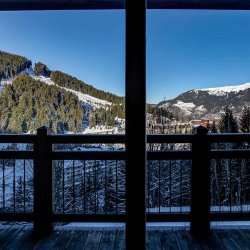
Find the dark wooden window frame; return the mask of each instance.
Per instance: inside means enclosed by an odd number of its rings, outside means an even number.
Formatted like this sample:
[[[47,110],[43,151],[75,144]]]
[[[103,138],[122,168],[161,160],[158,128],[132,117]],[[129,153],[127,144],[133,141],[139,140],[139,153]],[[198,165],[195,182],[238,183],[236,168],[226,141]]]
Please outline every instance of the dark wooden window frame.
[[[0,0],[0,11],[39,10],[80,10],[103,9],[126,9],[126,148],[127,170],[126,178],[127,183],[126,206],[126,249],[132,249],[136,245],[137,249],[145,249],[146,228],[145,203],[145,188],[146,140],[145,128],[146,100],[146,47],[145,43],[146,39],[146,5],[145,0]],[[250,1],[242,0],[147,0],[147,9],[203,9],[226,10],[250,10]]]

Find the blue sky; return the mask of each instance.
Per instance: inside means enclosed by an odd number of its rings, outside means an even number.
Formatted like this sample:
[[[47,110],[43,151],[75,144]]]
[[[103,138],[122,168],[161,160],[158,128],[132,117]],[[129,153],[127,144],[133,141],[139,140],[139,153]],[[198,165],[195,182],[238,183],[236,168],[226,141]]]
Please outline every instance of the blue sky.
[[[170,99],[185,91],[196,88],[211,87],[242,84],[250,81],[250,13],[242,11],[191,11],[174,10],[160,11],[153,10],[147,12],[147,102],[156,103],[164,99]],[[53,11],[39,12],[0,12],[0,49],[6,51],[23,55],[35,62],[40,61],[44,62],[53,70],[58,69],[68,73],[98,88],[115,93],[119,95],[124,95],[125,83],[125,15],[124,11]]]

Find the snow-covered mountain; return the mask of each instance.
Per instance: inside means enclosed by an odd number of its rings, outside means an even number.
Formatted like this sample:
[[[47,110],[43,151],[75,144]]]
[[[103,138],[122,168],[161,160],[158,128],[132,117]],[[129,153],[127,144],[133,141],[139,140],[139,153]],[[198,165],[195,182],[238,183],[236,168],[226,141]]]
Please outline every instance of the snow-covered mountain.
[[[112,105],[112,103],[105,100],[100,99],[83,93],[69,88],[57,86],[60,88],[72,93],[76,95],[80,101],[86,104],[88,104],[93,108],[99,108]],[[28,68],[19,73],[20,75],[25,73],[27,74],[36,80],[38,80],[45,83],[49,85],[57,85],[48,77],[42,76],[35,76],[32,68]],[[0,83],[0,92],[1,90],[3,85],[12,83],[13,79],[9,78],[5,78],[7,79],[2,79]]]
[[[236,116],[239,113],[245,105],[250,105],[250,83],[246,83],[241,85],[220,87],[216,88],[212,88],[196,89],[185,92],[174,99],[159,103],[158,106],[159,107],[165,108],[177,115],[181,117],[204,118],[220,118],[220,115],[223,111],[226,106],[230,107],[234,112]]]
[[[76,95],[81,102],[89,104],[94,108],[99,108],[107,106],[111,106],[112,103],[105,100],[100,99],[89,95],[87,94],[83,94],[83,93],[69,88],[57,86],[60,88],[72,93]],[[50,78],[42,76],[34,76],[33,78],[37,80],[41,81],[49,85],[55,85],[55,84]]]

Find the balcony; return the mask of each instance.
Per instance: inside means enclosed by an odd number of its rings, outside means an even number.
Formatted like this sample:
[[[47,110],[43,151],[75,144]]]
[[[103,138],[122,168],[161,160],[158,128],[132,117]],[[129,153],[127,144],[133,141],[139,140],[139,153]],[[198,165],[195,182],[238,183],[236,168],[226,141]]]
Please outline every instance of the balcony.
[[[81,244],[87,249],[89,244],[95,244],[102,249],[107,249],[100,246],[107,244],[112,249],[121,249],[124,244],[124,231],[127,218],[126,207],[131,204],[126,204],[126,164],[127,156],[125,135],[69,135],[49,135],[46,126],[37,130],[37,135],[0,135],[0,141],[4,146],[0,152],[0,176],[0,221],[10,221],[5,225],[1,224],[1,238],[5,245],[22,244],[32,247],[49,244],[60,245],[64,241],[63,246]],[[250,153],[247,143],[250,139],[250,134],[206,134],[206,130],[200,127],[195,134],[161,135],[147,135],[147,143],[146,214],[146,221],[156,226],[147,226],[147,249],[160,249],[170,245],[181,248],[184,243],[190,250],[196,244],[208,245],[217,244],[221,249],[226,248],[226,244],[235,244],[247,248],[249,240],[249,227],[242,227],[241,221],[249,221],[250,215],[250,200],[249,165],[248,160]],[[122,144],[126,146],[121,150],[110,150],[103,149],[94,151],[82,150],[81,146],[92,143],[105,144]],[[89,223],[117,223],[120,227],[114,228],[104,224],[100,229]],[[177,222],[190,223],[190,227],[174,227],[168,222]],[[219,221],[229,224],[238,222],[234,228],[230,227],[218,228]],[[82,222],[82,228],[75,228],[64,226],[71,222]],[[13,221],[20,222],[25,221],[29,224],[12,224]],[[216,174],[221,176],[220,180],[216,180]],[[219,171],[219,166],[223,167],[224,171]],[[233,237],[232,243],[229,237]],[[3,241],[8,238],[12,240]]]
[[[32,225],[26,223],[25,225],[0,225],[0,240],[2,249],[125,249],[124,227],[111,228],[113,227],[105,228],[96,227],[88,228],[57,226],[51,235],[46,237],[41,238],[37,237],[32,234]],[[148,228],[147,233],[147,249],[157,250],[164,249],[249,249],[249,230],[241,226],[230,227],[230,229],[227,227],[214,228],[209,236],[205,239],[196,239],[186,228],[178,227],[167,227],[162,226],[155,228],[157,227]]]
[[[148,249],[191,249],[196,248],[223,249],[228,248],[249,249],[249,227],[243,228],[241,222],[250,220],[249,173],[249,134],[230,134],[208,135],[201,130],[191,135],[147,135],[147,164],[145,164],[145,141],[146,59],[146,21],[146,10],[145,1],[138,1],[139,7],[131,0],[123,1],[81,1],[77,0],[67,1],[54,1],[10,0],[0,2],[0,11],[30,10],[115,9],[126,8],[126,136],[120,135],[115,136],[49,135],[46,128],[39,129],[36,135],[0,135],[0,143],[11,144],[0,152],[0,220],[5,222],[0,225],[0,244],[2,248],[22,249],[75,248],[123,249],[125,241],[127,249],[133,249],[138,242],[138,249],[144,249],[146,235]],[[250,3],[242,0],[221,0],[216,2],[209,0],[170,0],[160,1],[149,1],[148,7],[154,9],[221,9],[250,10]],[[118,143],[125,144],[125,150],[99,151],[64,150],[63,144],[89,144],[87,143],[113,144]],[[83,224],[83,228],[67,228],[66,224],[71,222],[92,223],[125,223],[126,225],[114,230],[103,224],[103,228],[96,229]],[[216,223],[222,222],[230,225],[234,220],[240,225],[233,228],[229,226],[221,228],[215,227]],[[190,228],[177,228],[168,223],[190,223]],[[148,227],[145,233],[145,222],[156,223],[157,227]],[[231,145],[235,143],[246,146],[236,147]],[[220,174],[221,180],[216,179],[216,173]],[[178,144],[183,144],[183,148],[174,147]],[[224,143],[229,143],[230,147],[223,147]],[[17,144],[26,145],[20,148]],[[245,176],[242,180],[242,170]],[[220,171],[226,166],[225,171]]]

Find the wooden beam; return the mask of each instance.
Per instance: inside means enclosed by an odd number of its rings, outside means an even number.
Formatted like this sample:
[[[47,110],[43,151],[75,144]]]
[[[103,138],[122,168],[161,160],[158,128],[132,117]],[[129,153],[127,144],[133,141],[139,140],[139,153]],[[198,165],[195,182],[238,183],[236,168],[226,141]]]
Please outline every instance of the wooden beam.
[[[81,9],[85,10],[98,9],[124,9],[125,7],[124,0],[0,0],[0,10],[6,10],[4,11],[15,10],[68,10]]]
[[[48,130],[46,127],[42,127],[37,130],[37,140],[34,146],[35,157],[34,164],[34,233],[39,236],[47,235],[51,233],[53,228],[52,224],[53,202],[53,179],[54,175],[53,172],[52,161],[49,156],[52,151],[52,145],[48,141]]]
[[[199,9],[230,10],[249,10],[250,8],[250,1],[246,0],[147,0],[147,8],[150,9]]]
[[[126,138],[127,136],[126,145],[127,156],[126,167],[126,249],[133,249],[136,244],[136,249],[145,249],[146,235],[146,209],[145,204],[146,148],[146,8],[146,0],[126,0],[126,98]]]
[[[70,10],[79,9],[87,10],[96,9],[125,9],[125,4],[126,0],[0,0],[0,10],[10,11],[11,10],[65,10],[72,9]],[[147,0],[147,9],[198,9],[239,10],[250,10],[250,1],[246,0]]]
[[[209,234],[210,230],[210,206],[211,202],[210,185],[210,160],[209,156],[210,146],[207,137],[208,129],[201,126],[196,128],[195,137],[192,145],[192,149],[194,156],[192,161],[191,180],[191,209],[190,213],[191,217],[191,223],[190,227],[193,234],[200,236],[205,236]]]

